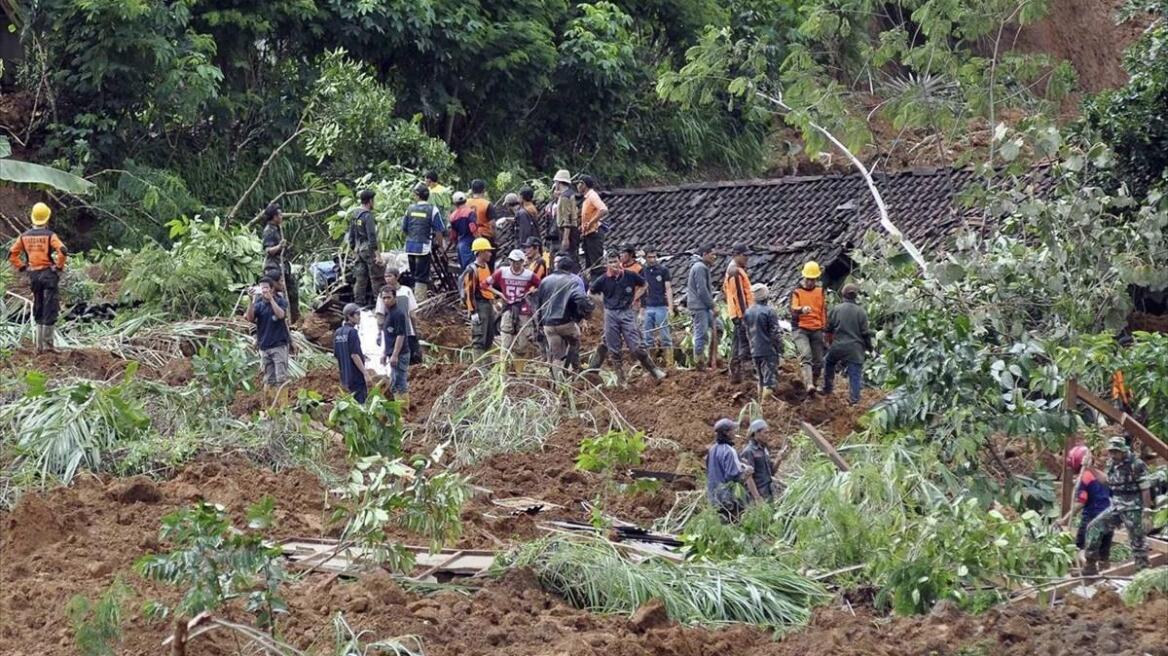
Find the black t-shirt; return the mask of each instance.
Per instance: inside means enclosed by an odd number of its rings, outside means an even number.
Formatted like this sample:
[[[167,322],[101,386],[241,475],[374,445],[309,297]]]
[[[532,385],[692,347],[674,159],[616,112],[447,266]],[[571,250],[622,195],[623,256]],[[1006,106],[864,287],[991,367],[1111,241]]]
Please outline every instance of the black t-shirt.
[[[265,227],[262,233],[262,245],[265,250],[264,257],[264,269],[265,273],[272,271],[277,277],[281,269],[281,254],[283,257],[284,266],[288,267],[291,254],[286,247],[282,254],[278,253],[274,255],[268,253],[267,249],[278,246],[283,239],[282,228],[269,222]]]
[[[349,391],[356,391],[365,388],[365,378],[352,360],[351,356],[356,353],[363,363],[365,359],[362,350],[358,332],[355,327],[345,324],[336,330],[334,337],[334,354],[338,362],[341,381],[342,385]]]
[[[646,268],[641,272],[647,283],[647,290],[643,297],[645,307],[667,307],[665,283],[671,282],[670,271],[660,263]]]
[[[398,336],[408,337],[409,324],[406,313],[402,309],[401,304],[403,301],[403,297],[399,297],[398,302],[393,308],[387,310],[383,331],[383,342],[386,356],[392,356],[394,349],[394,343]],[[403,345],[403,351],[407,351],[409,347]]]
[[[253,302],[254,322],[256,326],[257,345],[260,350],[266,350],[290,343],[290,336],[286,320],[286,314],[284,320],[276,317],[270,303],[266,299],[261,298]],[[281,296],[276,296],[275,299],[278,306],[286,312],[288,308],[288,302]]]
[[[593,281],[590,289],[590,293],[603,295],[605,308],[609,310],[625,310],[631,308],[635,294],[636,288],[646,284],[645,279],[640,275],[624,269],[620,276],[612,277],[606,273]]]

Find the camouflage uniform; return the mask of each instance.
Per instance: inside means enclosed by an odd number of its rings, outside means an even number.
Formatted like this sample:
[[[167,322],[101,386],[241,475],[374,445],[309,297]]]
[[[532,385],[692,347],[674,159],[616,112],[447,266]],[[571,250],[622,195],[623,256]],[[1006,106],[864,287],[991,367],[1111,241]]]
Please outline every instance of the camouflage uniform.
[[[353,215],[348,236],[349,243],[356,255],[356,260],[353,266],[354,276],[353,299],[358,305],[371,306],[379,296],[385,270],[380,256],[376,225],[372,211],[359,206]]]
[[[1149,564],[1143,525],[1143,493],[1150,488],[1146,466],[1143,461],[1131,454],[1121,438],[1114,438],[1109,446],[1109,450],[1122,450],[1125,454],[1124,459],[1118,463],[1111,459],[1107,471],[1107,483],[1111,492],[1111,506],[1088,524],[1086,542],[1087,573],[1095,573],[1100,557],[1100,546],[1104,534],[1122,525],[1128,532],[1132,554],[1137,568],[1142,569],[1147,568]]]

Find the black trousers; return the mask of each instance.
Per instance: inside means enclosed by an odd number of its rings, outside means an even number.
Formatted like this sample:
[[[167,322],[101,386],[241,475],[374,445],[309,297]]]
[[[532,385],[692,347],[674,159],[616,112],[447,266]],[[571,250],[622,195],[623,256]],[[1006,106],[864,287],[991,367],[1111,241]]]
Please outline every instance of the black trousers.
[[[603,242],[603,236],[597,231],[583,237],[582,241],[584,252],[585,265],[587,269],[587,277],[590,280],[602,271],[604,265],[603,256],[604,245]]]
[[[30,272],[29,277],[31,290],[33,295],[33,315],[35,324],[50,326],[55,324],[59,316],[60,309],[59,294],[59,273],[52,269],[47,268]]]
[[[420,255],[410,254],[408,257],[410,271],[413,275],[415,282],[429,285],[431,281],[431,254]]]

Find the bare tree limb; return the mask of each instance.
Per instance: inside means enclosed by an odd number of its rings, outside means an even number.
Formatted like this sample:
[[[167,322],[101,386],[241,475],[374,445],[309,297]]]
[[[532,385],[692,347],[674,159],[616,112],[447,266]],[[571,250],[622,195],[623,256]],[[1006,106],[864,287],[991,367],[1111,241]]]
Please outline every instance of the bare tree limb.
[[[225,217],[223,227],[226,228],[234,217],[237,215],[242,205],[255,189],[265,174],[267,169],[271,164],[279,153],[294,141],[308,129],[303,126],[303,119],[294,132],[270,153],[261,166],[255,178],[250,185]]]
[[[826,138],[841,152],[849,159],[862,176],[876,204],[880,217],[880,223],[889,234],[914,260],[920,267],[923,273],[927,273],[927,263],[921,253],[890,220],[886,205],[873,179],[869,170],[858,157],[827,129],[814,122],[809,120],[808,125]],[[779,97],[775,97],[756,90],[758,96],[774,104],[785,112],[795,111]]]

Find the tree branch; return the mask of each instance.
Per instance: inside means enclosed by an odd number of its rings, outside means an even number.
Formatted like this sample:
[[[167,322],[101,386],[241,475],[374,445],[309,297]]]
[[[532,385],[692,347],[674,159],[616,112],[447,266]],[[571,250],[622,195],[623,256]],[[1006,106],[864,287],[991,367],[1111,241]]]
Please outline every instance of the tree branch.
[[[224,220],[223,227],[226,228],[238,213],[242,205],[255,189],[261,180],[267,169],[279,153],[307,130],[302,123],[294,132],[270,153],[261,166],[255,178],[247,189],[228,213]]]

